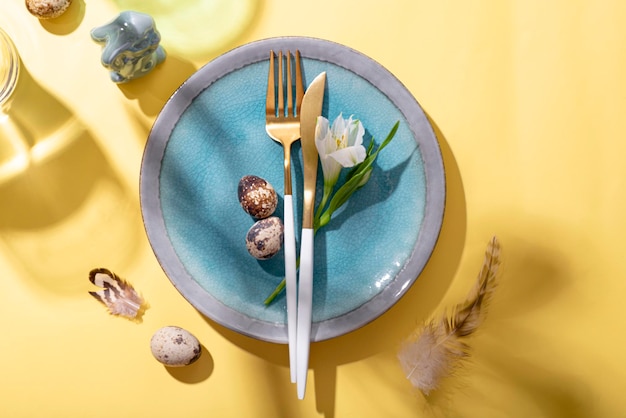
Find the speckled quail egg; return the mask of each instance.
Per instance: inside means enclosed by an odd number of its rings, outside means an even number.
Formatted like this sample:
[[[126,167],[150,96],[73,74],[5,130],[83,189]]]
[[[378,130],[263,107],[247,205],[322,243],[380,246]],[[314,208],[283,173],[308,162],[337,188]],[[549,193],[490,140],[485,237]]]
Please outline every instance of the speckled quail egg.
[[[273,214],[277,205],[277,195],[275,190],[271,184],[262,178],[252,175],[246,175],[239,180],[238,189],[238,199],[243,209],[252,216],[258,219],[266,218]]]
[[[182,328],[175,326],[166,326],[156,331],[151,340],[150,345],[153,356],[164,365],[172,367],[180,367],[188,365],[196,361],[200,356],[202,351],[201,346],[197,338],[188,331]]]
[[[66,11],[73,0],[25,0],[26,7],[31,14],[41,19],[47,19],[59,17],[61,15]]]
[[[246,246],[249,253],[258,260],[265,260],[270,258],[277,254],[280,250],[283,242],[283,224],[279,217],[269,217],[258,221],[250,228],[246,236]]]

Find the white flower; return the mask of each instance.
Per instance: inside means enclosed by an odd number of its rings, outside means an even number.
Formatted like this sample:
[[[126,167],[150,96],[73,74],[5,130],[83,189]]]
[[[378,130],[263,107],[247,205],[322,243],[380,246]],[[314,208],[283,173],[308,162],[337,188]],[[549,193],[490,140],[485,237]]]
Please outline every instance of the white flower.
[[[364,128],[358,119],[353,120],[351,115],[347,120],[343,118],[341,113],[334,121],[329,129],[329,120],[321,116],[318,117],[316,128],[315,140],[323,171],[325,184],[332,186],[337,182],[340,172],[343,167],[351,167],[362,162],[366,156],[366,148],[362,145],[363,141]]]

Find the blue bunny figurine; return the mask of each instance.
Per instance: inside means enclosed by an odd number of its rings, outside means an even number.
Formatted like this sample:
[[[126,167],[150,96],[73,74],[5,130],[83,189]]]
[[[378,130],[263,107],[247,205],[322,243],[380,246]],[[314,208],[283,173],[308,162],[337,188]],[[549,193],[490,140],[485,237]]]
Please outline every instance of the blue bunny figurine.
[[[111,80],[116,83],[123,83],[147,74],[157,65],[164,61],[166,54],[164,48],[159,45],[161,38],[153,19],[150,15],[134,11],[123,11],[114,20],[107,24],[93,29],[91,33],[92,40],[103,44],[101,60],[103,66],[110,70]]]

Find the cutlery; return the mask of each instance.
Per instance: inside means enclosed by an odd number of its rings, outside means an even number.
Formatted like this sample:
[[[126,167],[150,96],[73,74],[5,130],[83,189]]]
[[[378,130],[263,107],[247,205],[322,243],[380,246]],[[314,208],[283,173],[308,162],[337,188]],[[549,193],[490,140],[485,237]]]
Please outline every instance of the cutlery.
[[[317,119],[321,114],[327,73],[323,72],[316,77],[308,88],[302,102],[302,114],[300,120],[300,129],[304,171],[303,211],[300,256],[300,269],[298,283],[297,317],[296,364],[297,391],[299,399],[303,399],[306,387],[310,345],[312,306],[314,248],[313,244],[314,238],[313,219],[318,161],[318,153],[315,143],[315,134]]]
[[[297,308],[296,255],[291,174],[291,145],[300,138],[300,109],[303,98],[304,92],[300,61],[300,52],[295,50],[295,108],[294,110],[291,59],[291,53],[287,50],[286,59],[286,84],[283,75],[283,53],[279,50],[278,57],[278,72],[276,81],[275,66],[275,52],[270,50],[270,58],[266,102],[266,132],[274,140],[282,144],[284,152],[284,212],[283,216],[284,234],[285,273],[286,287],[288,335],[290,363],[290,373],[292,383],[296,381],[296,322]],[[286,89],[287,97],[286,103],[284,96],[284,89]]]

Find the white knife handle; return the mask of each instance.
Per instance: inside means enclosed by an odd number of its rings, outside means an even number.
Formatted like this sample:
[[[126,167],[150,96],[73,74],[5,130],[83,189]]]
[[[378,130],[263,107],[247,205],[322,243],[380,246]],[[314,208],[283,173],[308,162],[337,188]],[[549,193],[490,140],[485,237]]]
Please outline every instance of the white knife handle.
[[[307,228],[302,229],[300,259],[298,305],[297,328],[297,339],[296,343],[297,351],[297,390],[299,399],[303,399],[305,394],[308,368],[310,345],[311,330],[312,308],[313,272],[313,263],[314,249],[313,244],[314,233],[313,229]]]
[[[296,333],[297,311],[297,292],[296,269],[296,253],[293,202],[292,195],[284,195],[284,246],[287,311],[288,338],[289,348],[290,370],[291,382],[296,383]]]

